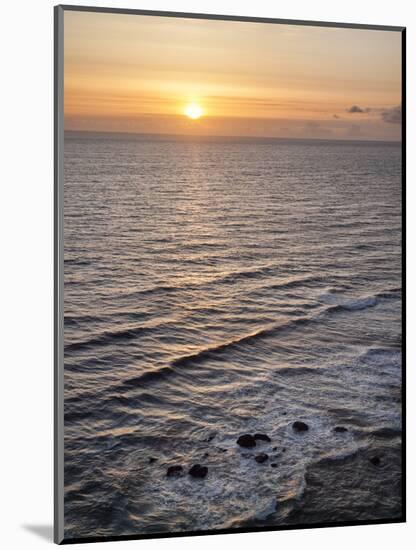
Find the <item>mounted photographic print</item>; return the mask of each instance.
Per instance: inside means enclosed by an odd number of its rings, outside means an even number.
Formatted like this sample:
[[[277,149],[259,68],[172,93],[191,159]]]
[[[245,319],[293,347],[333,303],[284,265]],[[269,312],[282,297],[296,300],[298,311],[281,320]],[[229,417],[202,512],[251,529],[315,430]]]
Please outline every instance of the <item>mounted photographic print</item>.
[[[55,541],[65,543],[395,522],[405,521],[402,356],[402,256],[405,161],[405,28],[67,6],[55,7]]]

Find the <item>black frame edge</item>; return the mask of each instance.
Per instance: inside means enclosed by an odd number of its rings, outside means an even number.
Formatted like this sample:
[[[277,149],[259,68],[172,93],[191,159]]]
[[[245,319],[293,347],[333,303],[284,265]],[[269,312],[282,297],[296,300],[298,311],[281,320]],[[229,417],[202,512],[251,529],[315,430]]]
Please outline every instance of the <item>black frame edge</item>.
[[[407,147],[406,92],[407,81],[406,72],[407,51],[406,38],[406,28],[403,28],[401,36],[402,54],[402,99],[401,109],[402,111],[402,214],[402,335],[403,339],[402,346],[402,386],[401,390],[402,396],[402,513],[403,521],[406,522],[407,504],[407,489],[406,485],[407,475],[407,459],[406,455],[407,449],[406,435],[407,419],[406,401],[407,395],[406,375],[407,359],[406,310],[406,285],[407,281],[406,264],[406,188],[407,180],[406,169]]]
[[[333,22],[272,18],[264,17],[212,14],[166,11],[148,10],[128,8],[119,8],[60,4],[59,7],[66,11],[78,11],[100,13],[110,13],[117,14],[168,17],[195,19],[204,19],[246,22],[283,24],[290,25],[328,27],[360,29],[388,31],[394,31],[398,32],[403,31],[405,27],[399,26],[395,26]]]
[[[53,369],[54,389],[54,409],[53,414],[54,432],[54,505],[53,540],[56,544],[61,544],[64,538],[64,515],[63,508],[64,504],[63,453],[63,377],[64,373],[63,364],[63,203],[62,199],[63,187],[63,114],[63,17],[64,9],[60,6],[54,6],[54,58],[53,75],[54,97],[54,186],[53,197],[54,209],[54,261],[54,365]]]
[[[287,525],[275,526],[228,529],[175,532],[165,533],[156,533],[140,535],[125,535],[105,537],[97,536],[78,538],[69,538],[65,539],[59,544],[84,544],[102,542],[111,542],[135,540],[163,539],[170,538],[182,538],[196,536],[223,535],[233,535],[262,532],[272,532],[298,530],[310,530],[322,528],[357,527],[376,525],[394,524],[405,523],[405,518],[401,517],[390,519],[337,522],[328,522],[312,524]]]

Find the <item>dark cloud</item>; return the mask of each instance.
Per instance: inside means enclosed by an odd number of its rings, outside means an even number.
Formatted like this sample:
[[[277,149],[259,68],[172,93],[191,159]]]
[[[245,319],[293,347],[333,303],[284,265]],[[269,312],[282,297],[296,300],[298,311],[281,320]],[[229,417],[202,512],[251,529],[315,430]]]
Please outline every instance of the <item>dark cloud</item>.
[[[402,109],[400,105],[381,111],[381,117],[384,122],[394,124],[401,124],[402,120]]]
[[[402,120],[401,105],[386,108],[372,107],[374,108],[366,107],[368,108],[363,108],[357,105],[353,105],[349,108],[345,110],[349,113],[370,113],[376,116],[380,116],[382,121],[387,123],[394,124],[401,124]]]
[[[349,108],[345,110],[349,113],[368,113],[372,110],[369,108],[361,108],[361,107],[357,105],[354,105]]]
[[[357,105],[354,105],[347,109],[348,114],[349,113],[363,113],[366,111]]]

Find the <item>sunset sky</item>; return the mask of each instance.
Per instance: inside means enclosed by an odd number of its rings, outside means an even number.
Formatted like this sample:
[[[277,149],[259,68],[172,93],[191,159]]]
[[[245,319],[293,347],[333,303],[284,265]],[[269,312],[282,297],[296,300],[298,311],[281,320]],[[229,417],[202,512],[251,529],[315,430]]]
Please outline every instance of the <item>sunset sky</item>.
[[[65,130],[76,130],[180,134],[265,136],[311,138],[400,140],[401,129],[401,32],[355,29],[327,28],[273,24],[66,11],[64,17],[65,54]]]

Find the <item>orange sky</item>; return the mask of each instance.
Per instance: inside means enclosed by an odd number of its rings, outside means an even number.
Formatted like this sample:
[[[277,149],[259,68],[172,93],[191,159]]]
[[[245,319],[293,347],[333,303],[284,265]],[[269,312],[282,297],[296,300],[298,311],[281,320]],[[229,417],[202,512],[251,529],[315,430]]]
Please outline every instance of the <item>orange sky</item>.
[[[400,139],[401,67],[401,32],[312,27],[256,23],[65,11],[64,16],[65,58],[65,130],[78,130],[186,134],[235,135],[356,139]],[[188,103],[198,103],[205,115],[195,121],[183,115]]]

